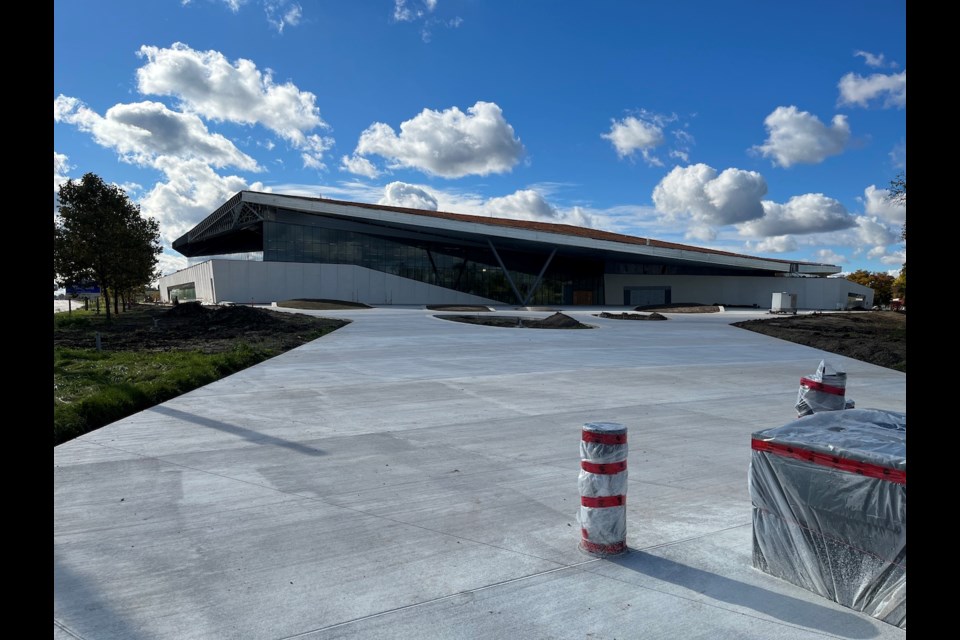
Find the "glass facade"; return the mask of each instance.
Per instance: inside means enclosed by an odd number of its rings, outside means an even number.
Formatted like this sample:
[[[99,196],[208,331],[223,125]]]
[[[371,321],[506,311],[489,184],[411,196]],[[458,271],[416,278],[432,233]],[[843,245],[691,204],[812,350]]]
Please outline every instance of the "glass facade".
[[[489,247],[404,237],[395,230],[385,229],[383,234],[372,233],[286,222],[263,221],[263,261],[351,264],[510,304],[519,303],[510,283],[493,252]],[[603,302],[603,261],[554,256],[527,305],[576,304],[598,304]],[[549,251],[512,251],[498,247],[497,251],[521,297],[526,296],[550,255]]]

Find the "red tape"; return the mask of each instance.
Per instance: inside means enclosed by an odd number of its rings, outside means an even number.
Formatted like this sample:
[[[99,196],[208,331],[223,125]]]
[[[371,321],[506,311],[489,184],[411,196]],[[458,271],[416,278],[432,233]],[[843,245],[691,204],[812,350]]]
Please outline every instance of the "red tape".
[[[899,484],[906,485],[906,470],[892,469],[875,464],[862,462],[822,453],[815,452],[789,445],[756,439],[752,439],[752,449],[786,457],[802,460],[816,464],[878,479],[890,481]]]
[[[844,396],[845,394],[845,388],[837,387],[831,385],[827,385],[807,378],[801,378],[799,383],[803,386],[815,390],[830,394]]]
[[[611,445],[626,444],[627,440],[627,433],[599,433],[588,431],[582,431],[582,440],[585,442],[592,442]]]
[[[625,495],[617,495],[615,496],[596,496],[598,497],[581,496],[581,502],[582,506],[594,508],[616,507],[625,505],[626,497]]]
[[[585,539],[581,539],[580,545],[582,549],[588,552],[606,555],[613,555],[623,553],[626,549],[626,545],[625,541],[609,544],[608,545],[591,542]]]
[[[613,475],[625,471],[627,468],[627,462],[623,461],[610,463],[593,463],[585,461],[581,461],[581,469],[590,473],[605,475]]]

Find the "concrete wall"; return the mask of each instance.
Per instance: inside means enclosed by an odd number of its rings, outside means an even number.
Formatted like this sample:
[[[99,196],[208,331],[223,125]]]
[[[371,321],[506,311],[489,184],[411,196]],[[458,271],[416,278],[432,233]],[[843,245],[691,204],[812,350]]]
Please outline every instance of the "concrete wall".
[[[213,259],[161,278],[159,283],[162,299],[169,302],[168,287],[180,284],[195,282],[197,300],[208,303],[232,302],[239,303],[265,303],[300,298],[331,299],[374,304],[495,304],[492,300],[353,265],[244,261]]]
[[[797,293],[797,308],[809,310],[834,310],[847,308],[848,292],[866,296],[863,305],[867,310],[873,306],[873,289],[840,278],[764,277],[692,276],[659,275],[619,275],[607,274],[605,278],[605,296],[607,305],[624,305],[623,291],[626,286],[669,286],[671,290],[671,301],[675,303],[690,302],[743,306],[757,305],[760,309],[770,309],[773,292]]]

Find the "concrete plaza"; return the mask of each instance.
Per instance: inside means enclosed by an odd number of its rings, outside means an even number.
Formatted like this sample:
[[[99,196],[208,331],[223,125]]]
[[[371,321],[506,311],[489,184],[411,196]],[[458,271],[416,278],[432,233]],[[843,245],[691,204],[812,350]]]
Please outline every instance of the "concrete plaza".
[[[792,421],[800,376],[812,375],[822,358],[848,372],[847,395],[858,407],[906,411],[906,374],[731,327],[729,323],[767,315],[760,311],[668,315],[668,322],[598,319],[596,309],[565,310],[595,330],[547,330],[488,327],[444,321],[423,307],[307,312],[354,321],[329,336],[54,448],[54,637],[60,639],[351,638],[708,639],[905,638],[905,632],[751,568],[751,504],[747,484],[751,432]],[[629,429],[628,554],[600,560],[578,550],[579,448],[582,424],[593,421],[620,422]],[[502,308],[497,314],[550,315]]]

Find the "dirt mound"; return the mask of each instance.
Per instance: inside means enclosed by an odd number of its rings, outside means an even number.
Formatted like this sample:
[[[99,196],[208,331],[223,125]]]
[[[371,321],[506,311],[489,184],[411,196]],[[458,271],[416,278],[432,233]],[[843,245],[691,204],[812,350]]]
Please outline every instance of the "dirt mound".
[[[648,314],[630,313],[625,312],[617,313],[603,312],[597,315],[602,318],[613,319],[642,320],[667,320],[668,318],[656,312]]]
[[[515,328],[554,329],[587,329],[591,327],[561,313],[557,312],[549,317],[541,319],[515,316],[490,316],[468,315],[437,315],[436,318],[458,322],[488,326]]]
[[[99,332],[103,349],[109,351],[146,351],[197,350],[207,353],[230,351],[240,342],[282,352],[344,325],[348,321],[239,305],[206,308],[197,302],[184,302],[169,308],[157,306],[137,305],[131,310],[115,315],[108,324],[104,316],[96,316],[84,324],[59,322],[54,331],[54,347],[92,348]]]
[[[177,304],[164,312],[160,315],[165,318],[197,318],[205,316],[213,312],[212,310],[205,307],[199,302],[194,301]]]
[[[639,306],[634,308],[635,311],[660,311],[666,313],[713,313],[720,312],[720,305],[707,305],[699,303],[672,303],[667,304]]]
[[[584,325],[578,321],[560,312],[557,312],[552,315],[539,321],[530,321],[530,324],[537,323],[540,328],[577,328]]]

